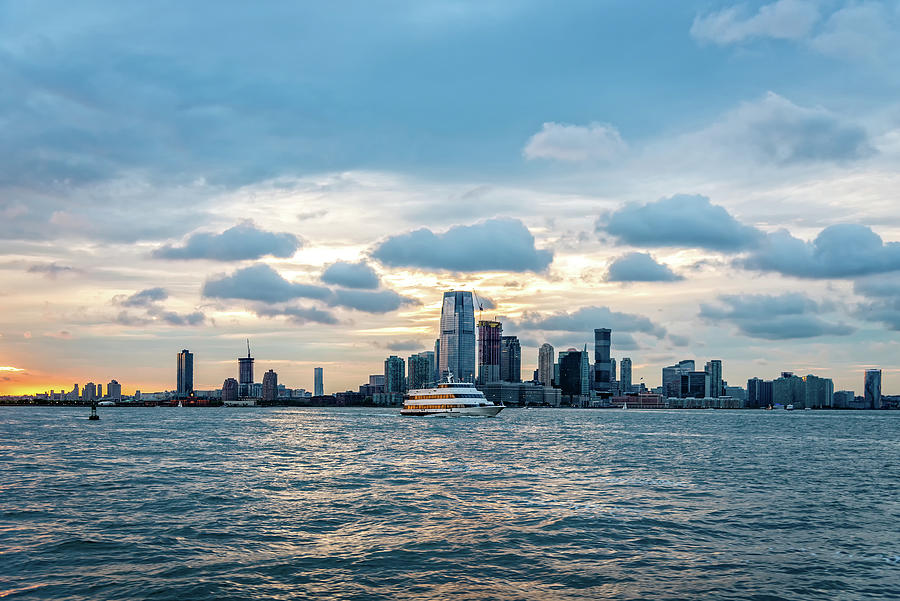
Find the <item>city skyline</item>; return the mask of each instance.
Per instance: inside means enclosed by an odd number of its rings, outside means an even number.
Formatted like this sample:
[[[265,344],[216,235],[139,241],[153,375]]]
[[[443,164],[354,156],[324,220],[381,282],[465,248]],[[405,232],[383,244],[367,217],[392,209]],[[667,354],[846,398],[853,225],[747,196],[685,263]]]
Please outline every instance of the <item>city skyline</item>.
[[[356,7],[356,19],[338,18],[314,4],[223,10],[203,3],[184,8],[184,21],[159,20],[157,10],[139,5],[92,7],[14,5],[0,19],[7,119],[0,176],[3,292],[0,303],[0,394],[20,394],[115,378],[128,389],[170,389],[172,351],[196,348],[194,388],[218,387],[232,372],[233,349],[247,337],[259,343],[258,361],[287,381],[312,390],[312,367],[323,366],[332,390],[354,387],[387,357],[433,349],[444,290],[476,290],[485,312],[519,340],[525,376],[535,370],[539,345],[593,349],[592,328],[612,328],[612,347],[632,358],[635,377],[652,377],[685,357],[726,360],[730,383],[787,372],[830,376],[838,389],[861,390],[858,373],[878,367],[888,387],[900,377],[900,223],[896,218],[900,129],[896,53],[900,16],[896,3],[786,0],[739,3],[697,1],[656,5],[652,20],[633,2],[571,2],[564,6],[463,2],[444,8],[414,4]],[[236,30],[267,43],[241,45],[222,33]],[[295,36],[294,23],[305,23],[315,35]]]

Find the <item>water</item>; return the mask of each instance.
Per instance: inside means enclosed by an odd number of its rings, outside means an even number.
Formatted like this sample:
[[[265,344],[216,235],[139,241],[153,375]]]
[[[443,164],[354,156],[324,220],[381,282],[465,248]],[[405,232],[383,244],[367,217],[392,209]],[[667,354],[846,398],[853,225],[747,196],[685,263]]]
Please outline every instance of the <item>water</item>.
[[[101,408],[101,422],[88,422],[86,408],[0,408],[0,599],[294,599],[307,597],[353,599],[600,599],[895,599],[900,597],[900,413],[848,412],[507,410],[495,419],[400,419],[395,411],[368,409],[285,409]]]

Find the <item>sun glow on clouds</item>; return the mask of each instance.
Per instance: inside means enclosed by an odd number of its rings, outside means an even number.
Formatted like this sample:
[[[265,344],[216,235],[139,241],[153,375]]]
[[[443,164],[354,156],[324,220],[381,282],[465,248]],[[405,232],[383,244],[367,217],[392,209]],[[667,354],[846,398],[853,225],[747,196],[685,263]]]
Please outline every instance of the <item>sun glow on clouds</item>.
[[[0,366],[0,372],[23,372],[24,370],[25,369],[8,366]]]

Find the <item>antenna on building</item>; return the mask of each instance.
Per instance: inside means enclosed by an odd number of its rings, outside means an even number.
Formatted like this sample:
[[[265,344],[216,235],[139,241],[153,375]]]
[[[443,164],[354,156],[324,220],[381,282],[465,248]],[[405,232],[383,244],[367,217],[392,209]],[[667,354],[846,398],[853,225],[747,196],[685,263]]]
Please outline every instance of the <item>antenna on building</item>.
[[[248,353],[247,357],[250,358],[251,358],[251,354],[250,347],[249,339],[248,337],[247,342]]]

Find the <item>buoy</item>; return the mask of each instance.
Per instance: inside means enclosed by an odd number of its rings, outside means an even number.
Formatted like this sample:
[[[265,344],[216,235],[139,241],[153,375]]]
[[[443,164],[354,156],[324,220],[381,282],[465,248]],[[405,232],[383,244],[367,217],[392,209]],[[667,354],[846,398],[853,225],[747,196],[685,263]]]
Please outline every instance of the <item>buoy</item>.
[[[96,401],[92,401],[91,409],[91,413],[88,419],[91,420],[99,420],[100,418],[98,414],[97,413],[97,408]]]

